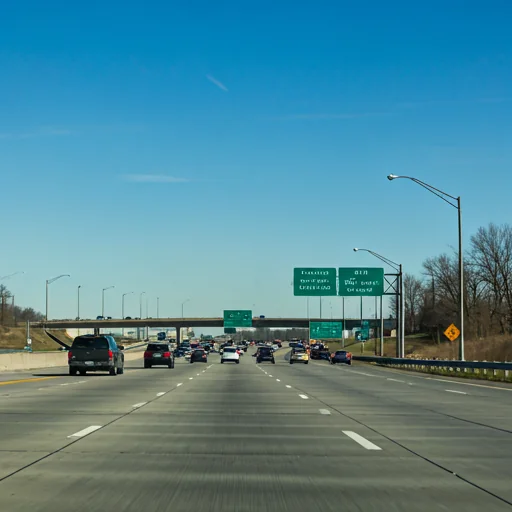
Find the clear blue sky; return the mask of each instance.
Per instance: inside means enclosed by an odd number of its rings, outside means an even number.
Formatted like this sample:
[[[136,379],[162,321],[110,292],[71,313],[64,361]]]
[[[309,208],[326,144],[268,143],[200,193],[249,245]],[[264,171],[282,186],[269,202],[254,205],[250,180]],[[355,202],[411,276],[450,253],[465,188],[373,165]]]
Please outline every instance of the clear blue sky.
[[[66,272],[73,277],[51,284],[50,317],[76,317],[76,286],[82,284],[82,317],[100,315],[102,287],[116,286],[107,292],[107,315],[120,316],[121,292],[148,292],[151,316],[155,316],[156,296],[160,297],[160,315],[179,316],[184,299],[186,316],[220,316],[223,309],[248,308],[268,316],[304,316],[306,299],[294,297],[290,285],[294,266],[380,266],[370,255],[352,253],[353,246],[367,247],[403,263],[405,270],[420,275],[423,259],[452,249],[457,239],[456,211],[410,181],[387,181],[387,173],[410,174],[462,198],[465,243],[480,225],[511,222],[512,98],[512,3],[508,1],[302,1],[46,2],[11,0],[3,3],[0,18],[0,163],[2,212],[0,276],[20,270],[27,272],[5,282],[15,293],[18,304],[44,310],[44,280]],[[138,316],[138,295],[127,297],[126,315]],[[324,314],[339,310],[341,298],[325,299]],[[357,315],[357,299],[347,302],[347,313]]]

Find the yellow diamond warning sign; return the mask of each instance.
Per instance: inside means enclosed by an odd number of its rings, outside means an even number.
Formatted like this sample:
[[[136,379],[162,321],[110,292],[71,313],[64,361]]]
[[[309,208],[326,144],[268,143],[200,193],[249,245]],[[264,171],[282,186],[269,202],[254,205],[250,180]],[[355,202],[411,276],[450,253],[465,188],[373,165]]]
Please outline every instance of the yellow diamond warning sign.
[[[460,333],[460,330],[453,324],[451,324],[444,332],[445,336],[452,342],[459,337]]]

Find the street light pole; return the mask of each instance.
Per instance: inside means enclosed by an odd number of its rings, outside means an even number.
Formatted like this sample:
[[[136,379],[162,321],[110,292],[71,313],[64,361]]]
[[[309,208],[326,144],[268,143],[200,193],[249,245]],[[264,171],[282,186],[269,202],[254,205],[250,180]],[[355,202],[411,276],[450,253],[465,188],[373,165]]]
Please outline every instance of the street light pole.
[[[159,302],[160,298],[158,296],[157,299],[157,311],[156,318],[159,319]]]
[[[81,285],[78,285],[77,292],[77,320],[80,320],[80,293]]]
[[[102,315],[100,316],[104,317],[104,292],[107,290],[115,288],[115,286],[108,286],[110,287],[103,288],[102,291]]]
[[[139,318],[142,319],[142,296],[146,294],[146,292],[141,292],[139,298],[140,311]]]
[[[460,339],[459,346],[459,360],[465,361],[464,344],[464,276],[463,257],[462,234],[461,196],[455,197],[416,178],[408,176],[400,176],[391,174],[386,177],[391,181],[397,179],[407,179],[413,181],[441,199],[454,208],[458,209],[458,256],[459,290],[458,298],[459,306]]]
[[[8,275],[0,277],[0,282],[4,280],[8,279],[16,275],[22,274],[26,273],[23,271],[19,271]]]
[[[61,278],[64,277],[72,277],[68,274],[65,274],[46,280],[46,298],[45,319],[46,323],[48,320],[48,314],[49,294],[49,285]]]

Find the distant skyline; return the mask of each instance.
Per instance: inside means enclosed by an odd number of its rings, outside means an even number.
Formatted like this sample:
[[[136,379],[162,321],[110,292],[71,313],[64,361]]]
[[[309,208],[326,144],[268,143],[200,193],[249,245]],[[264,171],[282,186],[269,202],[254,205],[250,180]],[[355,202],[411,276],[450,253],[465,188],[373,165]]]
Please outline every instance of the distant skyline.
[[[77,286],[81,285],[81,317],[94,318],[101,313],[101,288],[114,285],[105,295],[105,315],[121,316],[121,295],[126,292],[125,316],[139,316],[139,293],[146,292],[153,317],[160,296],[160,316],[181,316],[181,302],[188,316],[221,316],[223,309],[249,309],[269,317],[306,316],[306,299],[292,296],[293,267],[382,266],[372,255],[352,252],[353,247],[366,247],[404,265],[404,271],[420,276],[425,258],[452,251],[457,244],[457,212],[412,182],[386,180],[387,174],[412,175],[462,199],[464,246],[480,226],[511,222],[512,104],[512,3],[499,0],[484,2],[345,2],[224,2],[217,4],[199,0],[181,5],[172,2],[79,4],[56,0],[49,5],[22,0],[3,6],[0,21],[0,173],[2,212],[0,276],[26,271],[5,281],[19,305],[45,311],[45,280],[64,273],[72,276],[50,284],[50,318],[76,318]],[[341,297],[324,299],[324,317],[341,310]],[[346,299],[347,317],[359,315],[359,299]],[[318,314],[318,300],[311,298],[311,314]],[[365,299],[365,312],[373,311],[373,299]]]

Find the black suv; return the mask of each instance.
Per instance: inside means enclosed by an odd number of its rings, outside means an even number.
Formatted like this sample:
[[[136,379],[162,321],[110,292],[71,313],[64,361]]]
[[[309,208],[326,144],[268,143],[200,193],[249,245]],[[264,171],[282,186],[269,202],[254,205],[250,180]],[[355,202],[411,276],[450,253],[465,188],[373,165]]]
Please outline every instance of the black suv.
[[[174,368],[174,355],[170,348],[169,343],[149,343],[144,354],[144,368],[150,368],[156,365],[164,365],[169,367],[167,368]]]
[[[201,349],[195,349],[192,353],[190,359],[190,363],[198,362],[202,362],[206,363],[207,361],[207,354],[205,350]]]
[[[124,355],[122,351],[125,347],[117,345],[113,337],[108,335],[99,336],[89,335],[83,335],[75,338],[68,353],[68,357],[69,375],[76,375],[78,371],[81,375],[85,375],[87,371],[108,371],[110,375],[122,374],[124,371]]]
[[[263,361],[269,361],[273,363],[271,364],[275,364],[274,353],[271,347],[259,347],[255,355],[256,359],[256,363],[260,363]]]

